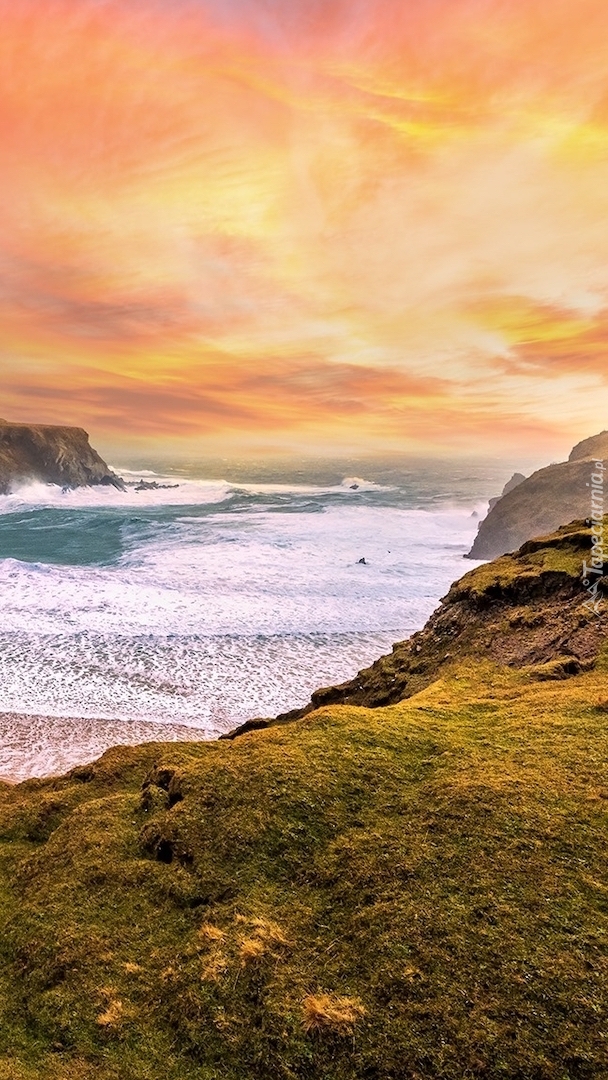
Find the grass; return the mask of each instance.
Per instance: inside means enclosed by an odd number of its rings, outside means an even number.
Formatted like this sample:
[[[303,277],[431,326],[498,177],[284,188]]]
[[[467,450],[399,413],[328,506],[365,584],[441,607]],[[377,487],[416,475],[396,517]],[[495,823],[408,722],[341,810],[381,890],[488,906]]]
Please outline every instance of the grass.
[[[292,725],[269,728],[229,742],[117,748],[66,777],[0,788],[0,1080],[389,1080],[592,1080],[607,1075],[608,1049],[608,723],[608,649],[605,641],[592,667],[568,667],[567,657],[519,669],[475,653],[444,663],[430,684],[405,701],[376,710],[340,704],[321,709]],[[516,624],[534,623],[534,605],[516,602]]]
[[[206,1078],[488,1077],[582,1078],[600,1076],[607,1055],[608,891],[605,856],[608,809],[607,665],[603,656],[596,669],[553,683],[487,664],[460,664],[410,701],[381,710],[333,706],[294,725],[253,734],[233,743],[156,746],[111,751],[83,778],[29,783],[2,793],[3,934],[2,1076],[60,1076]],[[173,806],[164,787],[149,810],[150,776],[182,790]]]
[[[336,995],[327,994],[307,995],[303,1002],[303,1028],[308,1033],[313,1032],[337,1034],[343,1036],[352,1035],[358,1021],[366,1015],[366,1010],[357,999],[340,997]]]
[[[582,555],[588,554],[591,547],[589,529],[581,522],[574,522],[570,525],[563,527],[553,536],[555,543],[547,544],[544,538],[527,542],[514,554],[503,555],[468,572],[451,587],[454,596],[471,595],[480,598],[489,590],[495,591],[497,586],[503,590],[518,580],[534,582],[549,574],[581,579]]]

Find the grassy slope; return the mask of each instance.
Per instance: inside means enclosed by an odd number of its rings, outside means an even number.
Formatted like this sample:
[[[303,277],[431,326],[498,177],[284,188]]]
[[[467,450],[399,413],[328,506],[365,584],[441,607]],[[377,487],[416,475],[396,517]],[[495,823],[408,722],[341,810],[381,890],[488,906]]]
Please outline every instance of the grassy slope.
[[[421,631],[394,645],[391,653],[381,657],[348,682],[315,691],[308,705],[270,720],[258,719],[247,722],[226,738],[234,738],[244,732],[295,720],[324,705],[347,704],[373,708],[396,703],[417,693],[436,680],[445,663],[459,658],[482,657],[519,668],[557,662],[558,658],[585,665],[593,662],[606,635],[606,622],[582,607],[581,569],[585,558],[589,561],[590,535],[582,522],[573,522],[550,536],[525,543],[517,554],[503,556],[464,575],[451,587],[445,599]],[[608,594],[608,580],[603,590]]]
[[[440,677],[405,702],[374,710],[347,705],[326,707],[298,722],[215,744],[175,744],[111,750],[94,766],[64,778],[0,790],[0,952],[0,1077],[15,1080],[88,1080],[298,1078],[309,1080],[500,1077],[522,1080],[584,1080],[608,1075],[608,882],[605,857],[608,820],[608,649],[603,645],[594,668],[561,681],[545,680],[540,667],[518,669],[472,654],[442,665]]]

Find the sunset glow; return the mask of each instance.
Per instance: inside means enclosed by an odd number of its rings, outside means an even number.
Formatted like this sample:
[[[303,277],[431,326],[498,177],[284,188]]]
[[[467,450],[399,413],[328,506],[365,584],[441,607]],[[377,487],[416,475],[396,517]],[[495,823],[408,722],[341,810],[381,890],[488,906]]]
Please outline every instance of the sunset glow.
[[[0,148],[3,199],[0,208],[0,415],[15,419],[82,424],[108,444],[219,449],[387,449],[476,452],[559,449],[606,426],[608,382],[608,10],[603,0],[352,0],[19,0],[0,0]]]

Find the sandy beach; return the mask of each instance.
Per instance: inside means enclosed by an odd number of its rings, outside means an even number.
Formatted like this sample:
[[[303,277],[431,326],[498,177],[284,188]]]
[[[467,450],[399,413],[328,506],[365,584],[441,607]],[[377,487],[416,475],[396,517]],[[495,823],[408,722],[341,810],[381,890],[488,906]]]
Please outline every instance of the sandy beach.
[[[85,764],[97,758],[108,748],[115,745],[131,745],[154,741],[197,741],[208,736],[204,730],[183,725],[151,723],[134,721],[128,725],[123,721],[50,717],[38,715],[25,715],[5,712],[0,714],[0,782],[14,784],[33,777],[61,775],[77,764]]]

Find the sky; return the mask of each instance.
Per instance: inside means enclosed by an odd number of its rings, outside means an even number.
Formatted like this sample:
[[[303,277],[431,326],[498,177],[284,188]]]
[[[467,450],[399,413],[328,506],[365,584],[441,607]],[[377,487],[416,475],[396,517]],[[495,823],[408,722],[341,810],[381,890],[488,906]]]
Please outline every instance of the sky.
[[[0,414],[9,419],[84,425],[97,445],[226,453],[389,451],[496,455],[523,452],[563,456],[574,442],[608,426],[608,5],[602,0],[239,0],[0,0]]]

